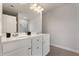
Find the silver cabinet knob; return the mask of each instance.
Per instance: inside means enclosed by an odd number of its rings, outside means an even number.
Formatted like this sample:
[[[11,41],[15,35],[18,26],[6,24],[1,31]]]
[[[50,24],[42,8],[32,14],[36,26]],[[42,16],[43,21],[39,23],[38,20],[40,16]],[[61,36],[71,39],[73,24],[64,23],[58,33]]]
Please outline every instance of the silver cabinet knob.
[[[39,41],[38,39],[37,41]]]

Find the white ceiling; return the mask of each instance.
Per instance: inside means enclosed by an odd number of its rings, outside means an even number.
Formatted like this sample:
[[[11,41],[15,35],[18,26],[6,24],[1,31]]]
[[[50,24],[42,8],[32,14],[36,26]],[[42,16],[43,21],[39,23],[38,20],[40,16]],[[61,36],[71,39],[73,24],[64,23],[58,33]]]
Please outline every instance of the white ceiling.
[[[31,7],[32,3],[3,3],[3,12],[7,14],[10,14],[15,15],[19,12],[25,12],[23,13],[27,12],[29,12],[36,13],[34,11],[30,10],[30,5]],[[44,8],[44,12],[46,12],[51,9],[56,7],[57,6],[62,5],[62,3],[39,3],[41,4],[37,4]],[[11,7],[12,4],[14,7]]]

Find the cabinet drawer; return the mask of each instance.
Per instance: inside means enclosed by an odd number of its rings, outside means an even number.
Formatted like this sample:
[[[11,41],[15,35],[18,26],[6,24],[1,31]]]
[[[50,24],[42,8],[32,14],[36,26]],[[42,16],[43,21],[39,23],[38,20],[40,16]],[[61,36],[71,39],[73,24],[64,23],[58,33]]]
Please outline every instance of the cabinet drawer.
[[[21,40],[21,43],[17,43],[17,42],[16,43],[14,42],[14,43],[11,42],[11,45],[10,44],[8,44],[4,46],[10,46],[10,47],[7,48],[7,51],[6,48],[4,47],[5,50],[4,51],[3,55],[5,55],[5,56],[30,56],[31,55],[31,39],[28,38],[28,39],[25,40]],[[18,41],[18,42],[20,42]],[[15,43],[15,44],[14,43]],[[13,45],[13,46],[12,46]],[[12,46],[12,47],[11,46]],[[9,49],[9,50],[8,50]]]
[[[35,45],[42,43],[42,36],[40,36],[32,38],[32,44]]]
[[[42,56],[42,46],[40,46],[34,47],[33,45],[32,50],[32,56]]]
[[[4,53],[16,50],[17,49],[19,49],[23,47],[26,47],[26,44],[25,39],[21,39],[23,40],[19,40],[6,43],[3,44],[3,53]]]
[[[41,46],[42,48],[42,36],[40,36],[32,38],[32,47],[35,47],[36,48]]]
[[[40,36],[32,38],[32,56],[42,56],[42,36]]]
[[[14,51],[12,51],[8,53],[5,53],[2,55],[7,56],[26,56],[27,54],[26,48],[20,48],[22,49],[18,49]]]

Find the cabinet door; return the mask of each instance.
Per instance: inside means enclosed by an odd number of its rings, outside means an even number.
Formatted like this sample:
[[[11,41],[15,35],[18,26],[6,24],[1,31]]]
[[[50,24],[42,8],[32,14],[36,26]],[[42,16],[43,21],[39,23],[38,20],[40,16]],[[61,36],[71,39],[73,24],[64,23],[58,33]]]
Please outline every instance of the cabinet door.
[[[42,36],[38,36],[33,38],[32,39],[32,56],[42,56]]]
[[[19,49],[27,46],[26,45],[25,39],[20,39],[22,40],[17,40],[9,42],[3,43],[3,53],[8,53],[17,49]]]
[[[47,34],[43,34],[42,39],[43,37],[43,55],[47,55],[49,53],[50,49],[50,36]]]
[[[27,39],[26,40],[26,56],[31,56],[31,49],[32,51],[31,44],[31,39],[29,38]]]
[[[20,41],[18,40],[18,42],[12,43],[4,46],[3,51],[4,51],[4,54],[5,56],[30,56],[31,55],[31,39],[26,39],[26,40],[25,39]],[[13,46],[11,47],[11,46]],[[19,43],[18,43],[19,42]],[[6,48],[7,47],[7,48]]]
[[[4,56],[26,56],[26,48],[19,48],[21,49],[17,49],[8,53],[5,53]]]

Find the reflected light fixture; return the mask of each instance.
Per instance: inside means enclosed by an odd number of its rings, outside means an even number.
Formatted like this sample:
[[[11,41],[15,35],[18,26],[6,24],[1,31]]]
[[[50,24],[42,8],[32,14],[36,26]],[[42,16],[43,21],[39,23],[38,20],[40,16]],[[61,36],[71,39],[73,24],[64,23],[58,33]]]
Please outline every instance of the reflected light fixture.
[[[36,6],[37,8],[37,4],[33,4],[30,8],[31,9],[35,9]]]
[[[41,9],[41,6],[36,7],[39,9]]]
[[[44,11],[44,8],[41,8],[41,11]]]
[[[38,4],[33,4],[33,7],[36,7],[37,5]]]
[[[44,12],[44,8],[41,8],[43,7],[36,5],[38,4],[34,4],[29,8],[32,10],[36,11],[38,13],[42,12],[43,10]]]

